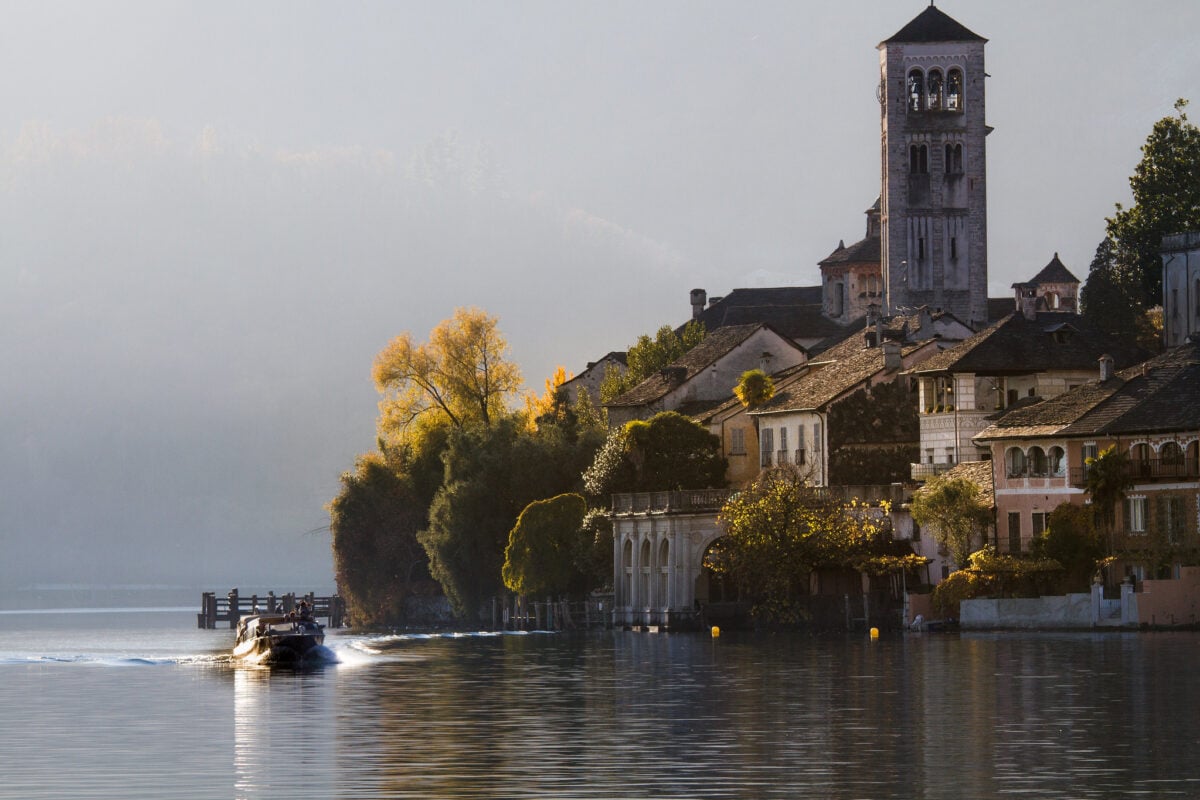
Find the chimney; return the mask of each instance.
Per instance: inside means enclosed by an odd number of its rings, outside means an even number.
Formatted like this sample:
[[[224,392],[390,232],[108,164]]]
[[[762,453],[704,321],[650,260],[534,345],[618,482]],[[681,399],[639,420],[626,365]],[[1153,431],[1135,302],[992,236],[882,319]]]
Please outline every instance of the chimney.
[[[894,340],[889,339],[882,343],[884,367],[886,371],[891,372],[901,369],[901,344]]]
[[[690,301],[692,308],[692,318],[697,319],[701,316],[707,301],[706,291],[701,288],[697,288],[690,291]]]
[[[1100,381],[1103,382],[1108,380],[1112,377],[1114,361],[1112,356],[1106,353],[1101,356],[1099,360],[1100,374]]]
[[[872,303],[867,305],[866,324],[866,329],[864,335],[865,345],[869,348],[878,346],[882,338],[882,322],[880,312],[880,308],[878,304]]]

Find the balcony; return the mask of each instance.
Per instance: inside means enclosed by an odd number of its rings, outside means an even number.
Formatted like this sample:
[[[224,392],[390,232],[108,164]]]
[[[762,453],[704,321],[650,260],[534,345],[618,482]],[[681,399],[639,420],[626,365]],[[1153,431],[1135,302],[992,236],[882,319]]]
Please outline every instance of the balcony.
[[[653,513],[690,513],[720,510],[734,491],[727,489],[706,489],[704,490],[692,490],[613,494],[612,499],[612,510],[614,514]]]
[[[1194,460],[1188,461],[1177,459],[1150,459],[1131,461],[1125,464],[1124,475],[1135,481],[1200,480],[1200,463]],[[1070,479],[1073,486],[1086,487],[1088,466],[1072,467],[1070,474]]]
[[[953,463],[940,462],[942,463],[912,463],[910,476],[913,481],[926,481],[942,474],[953,468],[957,464]]]

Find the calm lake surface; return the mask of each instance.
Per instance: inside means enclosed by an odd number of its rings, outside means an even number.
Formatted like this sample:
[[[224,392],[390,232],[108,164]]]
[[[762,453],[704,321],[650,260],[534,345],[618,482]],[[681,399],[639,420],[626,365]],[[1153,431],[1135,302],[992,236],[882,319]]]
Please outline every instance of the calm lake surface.
[[[326,641],[338,662],[302,671],[243,668],[227,662],[231,631],[196,631],[193,610],[0,613],[0,798],[940,798],[1199,797],[1200,786],[1200,634],[899,635],[872,643],[865,637],[659,635],[635,633],[368,636],[331,632]]]

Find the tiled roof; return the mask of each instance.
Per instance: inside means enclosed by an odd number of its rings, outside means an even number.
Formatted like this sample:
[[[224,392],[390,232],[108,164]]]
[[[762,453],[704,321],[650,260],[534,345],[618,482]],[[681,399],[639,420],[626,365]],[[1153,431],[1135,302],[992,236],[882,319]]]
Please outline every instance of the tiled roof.
[[[606,405],[612,407],[642,406],[662,397],[682,383],[691,379],[742,343],[761,328],[774,329],[761,323],[718,328],[707,333],[702,341],[669,366],[681,370],[682,381],[673,381],[660,372],[653,374],[631,389]]]
[[[982,37],[977,35],[931,4],[920,14],[884,43],[912,43],[958,41],[987,41]]]
[[[866,381],[884,369],[883,350],[878,347],[865,347],[862,337],[852,336],[822,354],[819,360],[832,362],[824,366],[813,370],[785,388],[777,390],[775,396],[753,413],[773,413],[820,409]],[[903,346],[901,353],[902,357],[932,343],[931,342]]]
[[[997,322],[1015,311],[1015,301],[1013,297],[1005,297],[1001,298],[987,298],[987,313],[989,322]]]
[[[877,235],[865,238],[847,247],[840,246],[818,264],[822,265],[853,263],[862,263],[881,264],[881,237]]]
[[[1023,438],[1051,435],[1076,436],[1124,435],[1162,431],[1192,431],[1200,429],[1200,345],[1189,343],[1173,349],[1141,364],[1122,371],[1107,381],[1089,383],[1037,404],[1008,413],[980,434],[978,439]]]
[[[1028,283],[1034,285],[1048,283],[1080,283],[1079,279],[1070,272],[1061,262],[1056,252],[1051,261],[1036,275]]]
[[[820,286],[798,287],[746,288],[734,290],[704,308],[698,318],[709,332],[728,326],[761,323],[769,324],[786,337],[793,339],[821,339],[843,333],[847,327],[824,316],[822,312],[822,290]]]
[[[961,462],[943,474],[947,478],[965,478],[975,484],[980,489],[980,499],[988,508],[995,507],[995,499],[992,468],[992,461],[974,461],[972,462]]]
[[[1013,313],[954,347],[932,357],[914,369],[915,373],[964,372],[989,375],[1018,374],[1055,370],[1098,370],[1098,358],[1105,353],[1112,355],[1118,367],[1136,363],[1146,354],[1138,349],[1114,340],[1092,326],[1082,317],[1070,312],[1039,311],[1031,321],[1021,314]]]

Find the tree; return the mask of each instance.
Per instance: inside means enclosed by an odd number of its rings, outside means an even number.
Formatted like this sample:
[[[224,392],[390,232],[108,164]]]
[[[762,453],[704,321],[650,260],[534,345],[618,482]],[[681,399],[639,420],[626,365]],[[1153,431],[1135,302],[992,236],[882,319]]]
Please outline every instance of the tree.
[[[1134,204],[1127,209],[1118,204],[1114,216],[1106,220],[1108,234],[1114,241],[1120,260],[1132,270],[1138,281],[1136,300],[1141,309],[1160,304],[1162,295],[1160,250],[1163,236],[1200,229],[1200,129],[1188,121],[1186,113],[1187,100],[1180,98],[1175,105],[1176,114],[1162,118],[1156,123],[1141,150],[1142,158],[1129,180]]]
[[[1120,451],[1113,445],[1100,452],[1097,456],[1086,458],[1085,488],[1092,500],[1092,506],[1098,522],[1098,527],[1107,534],[1109,555],[1113,552],[1113,534],[1115,527],[1115,514],[1117,506],[1122,502],[1128,490],[1134,484],[1129,469],[1129,458],[1126,452]]]
[[[562,365],[556,368],[554,376],[545,380],[545,393],[540,397],[531,391],[525,397],[526,416],[531,430],[536,430],[538,425],[543,422],[562,422],[572,410],[562,387],[571,377]]]
[[[942,475],[932,480],[914,494],[911,509],[912,518],[920,525],[929,528],[938,542],[948,550],[957,567],[961,568],[965,565],[977,542],[982,544],[992,517],[991,509],[984,505],[980,498],[980,489],[975,483],[964,477],[950,477]]]
[[[356,625],[405,623],[405,602],[416,580],[426,576],[427,557],[415,534],[424,524],[428,503],[420,498],[419,481],[399,464],[389,463],[385,453],[373,453],[358,457],[354,471],[342,475],[340,493],[328,506],[336,580],[339,593],[345,600],[350,621]]]
[[[1098,329],[1115,339],[1139,345],[1150,350],[1158,349],[1161,324],[1157,330],[1151,320],[1154,309],[1146,307],[1143,295],[1141,277],[1136,265],[1132,265],[1121,257],[1112,239],[1106,237],[1098,246],[1080,295],[1082,316]]]
[[[547,425],[531,435],[515,416],[501,418],[488,428],[477,427],[452,430],[443,460],[445,465],[444,481],[430,506],[428,527],[417,534],[430,559],[430,573],[438,580],[459,617],[473,621],[484,600],[503,591],[502,566],[510,532],[522,511],[529,503],[579,489],[581,472],[594,456],[598,438],[590,436],[575,436],[559,425]]]
[[[808,484],[803,474],[790,464],[765,471],[749,487],[730,498],[720,512],[719,521],[725,531],[707,562],[709,567],[732,578],[743,595],[752,599],[754,616],[780,622],[798,621],[795,598],[808,595],[811,571],[820,566],[848,566],[867,553],[869,546],[884,536],[886,515],[831,499],[828,494]]]
[[[1064,502],[1050,513],[1046,530],[1032,541],[1031,555],[1036,559],[1054,559],[1063,569],[1063,584],[1060,588],[1062,592],[1080,592],[1087,591],[1098,565],[1105,554],[1105,546],[1097,531],[1092,513],[1086,507]]]
[[[645,334],[639,337],[635,345],[628,349],[626,358],[627,368],[623,373],[613,369],[607,370],[600,388],[601,404],[606,404],[679,358],[702,341],[706,332],[702,324],[693,320],[688,322],[679,335],[669,326],[662,326],[653,338]]]
[[[602,498],[616,492],[664,491],[670,490],[714,488],[724,486],[727,461],[721,452],[720,439],[698,423],[676,412],[661,412],[647,421],[635,420],[611,432],[583,477],[586,491],[591,497]]]
[[[769,400],[774,396],[775,389],[774,380],[761,369],[753,369],[745,372],[741,375],[738,383],[734,388],[734,393],[745,408],[754,408],[761,405]]]
[[[592,536],[583,526],[587,508],[585,499],[577,493],[567,493],[545,500],[534,501],[523,509],[510,533],[502,573],[505,586],[519,595],[564,594],[585,584]]]
[[[508,406],[509,401],[522,384],[518,367],[508,360],[506,343],[498,329],[497,320],[479,309],[461,308],[431,331],[428,344],[416,343],[408,331],[395,338],[376,356],[373,371],[375,386],[383,396],[380,406],[380,433],[387,437],[403,440],[415,426],[419,429],[445,424],[460,428],[474,424],[488,427]]]

